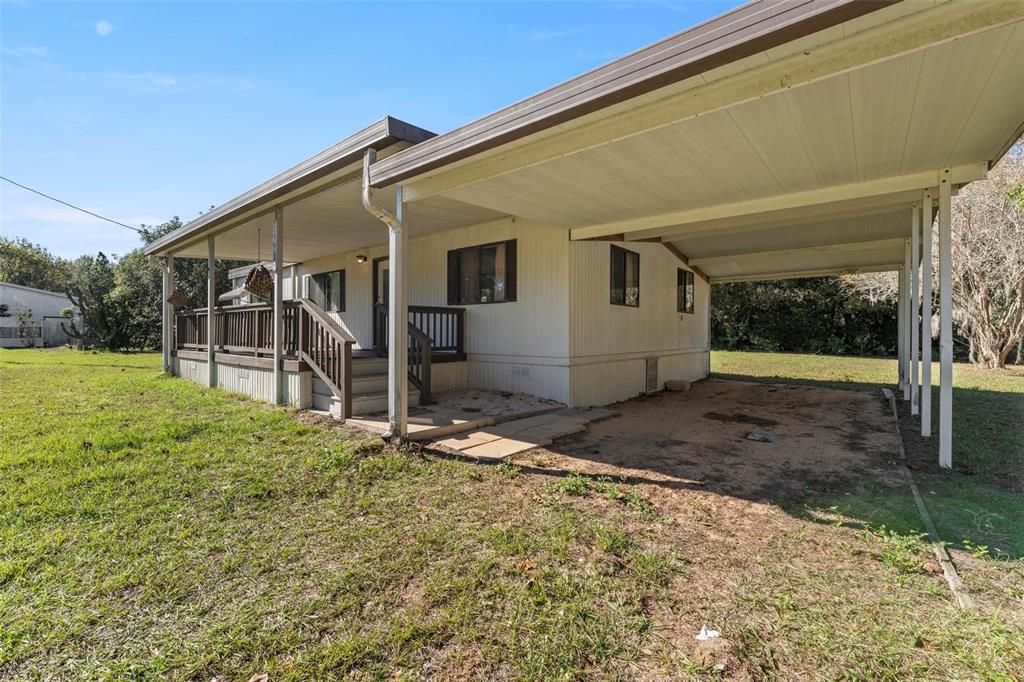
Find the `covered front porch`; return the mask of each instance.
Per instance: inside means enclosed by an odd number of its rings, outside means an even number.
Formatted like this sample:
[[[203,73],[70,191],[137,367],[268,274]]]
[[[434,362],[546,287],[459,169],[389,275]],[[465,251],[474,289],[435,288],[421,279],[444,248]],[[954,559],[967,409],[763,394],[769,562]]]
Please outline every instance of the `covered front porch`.
[[[498,214],[441,200],[433,215],[423,214],[410,229],[399,223],[385,225],[364,206],[362,175],[365,153],[387,155],[431,134],[388,118],[195,221],[185,235],[170,234],[152,247],[164,254],[164,300],[175,291],[175,260],[183,258],[205,258],[208,271],[206,306],[175,309],[171,303],[164,304],[164,369],[209,386],[218,386],[270,402],[327,411],[339,418],[383,412],[404,416],[395,435],[404,435],[408,408],[429,404],[435,392],[449,387],[464,370],[466,309],[452,306],[408,305],[407,281],[389,264],[402,262],[407,235],[483,220]],[[332,254],[362,251],[378,253],[384,244],[385,252],[370,263],[361,255],[358,263],[372,269],[373,290],[350,281],[349,309],[362,311],[355,328],[345,322],[345,270],[333,281],[297,271],[296,265]],[[215,274],[217,259],[248,260],[256,264],[270,254],[265,264],[274,285],[266,300],[248,293],[246,303],[231,302],[241,291],[218,291]],[[372,201],[396,202],[393,189]]]

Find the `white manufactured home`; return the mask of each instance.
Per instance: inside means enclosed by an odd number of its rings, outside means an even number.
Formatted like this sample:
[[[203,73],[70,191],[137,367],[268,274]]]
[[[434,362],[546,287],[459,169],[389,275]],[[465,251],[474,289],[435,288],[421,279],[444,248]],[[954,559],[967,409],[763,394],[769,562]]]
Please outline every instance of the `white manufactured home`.
[[[900,385],[922,414],[922,432],[930,433],[927,381],[932,336],[921,333],[921,320],[931,320],[930,292],[920,293],[922,262],[930,268],[932,219],[939,223],[941,351],[940,447],[945,465],[950,457],[952,342],[950,267],[950,197],[964,184],[983,177],[1024,129],[1024,2],[988,0],[757,0],[440,136],[388,116],[151,244],[146,253],[165,258],[167,295],[174,289],[174,259],[205,258],[220,258],[260,261],[257,244],[272,242],[274,289],[267,304],[220,305],[212,285],[204,308],[175,310],[165,305],[165,366],[171,372],[275,402],[332,408],[340,417],[387,408],[392,436],[406,435],[408,409],[440,390],[479,388],[529,393],[573,406],[603,405],[657,389],[670,379],[695,380],[708,374],[710,283],[888,270],[902,272]]]
[[[63,310],[72,306],[67,294],[4,282],[0,282],[0,348],[55,346],[73,342],[61,325],[67,323],[72,319],[62,315]]]

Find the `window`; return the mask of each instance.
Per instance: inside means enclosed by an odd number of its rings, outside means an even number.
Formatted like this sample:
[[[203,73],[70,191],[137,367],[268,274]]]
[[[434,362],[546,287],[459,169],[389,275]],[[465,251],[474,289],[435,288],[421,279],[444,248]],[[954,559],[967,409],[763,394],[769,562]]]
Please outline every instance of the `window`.
[[[639,307],[639,254],[614,245],[611,245],[611,267],[610,300],[611,304]]]
[[[330,312],[345,312],[345,270],[340,270],[314,274],[310,278],[309,297],[313,302],[324,310]]]
[[[448,251],[448,303],[452,305],[507,302],[516,301],[516,241],[513,240]]]
[[[694,313],[694,272],[683,269],[677,269],[677,311],[684,313]]]

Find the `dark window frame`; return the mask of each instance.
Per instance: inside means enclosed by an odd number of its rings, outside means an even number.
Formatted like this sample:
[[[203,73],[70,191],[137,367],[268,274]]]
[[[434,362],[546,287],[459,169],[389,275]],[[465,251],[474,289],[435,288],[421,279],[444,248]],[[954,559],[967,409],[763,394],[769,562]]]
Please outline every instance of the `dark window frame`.
[[[448,305],[484,305],[517,302],[517,239],[511,239],[462,247],[447,251]],[[484,249],[503,245],[505,249],[505,271],[504,296],[503,300],[463,300],[461,295],[462,287],[461,258],[463,254],[474,252],[478,253],[478,259],[482,260],[482,254]],[[480,267],[477,275],[482,278],[484,274]],[[478,291],[482,291],[484,287],[478,282]]]
[[[339,301],[336,307],[332,306],[321,305],[312,294],[312,292],[308,292],[309,298],[322,308],[326,312],[345,312],[346,308],[346,272],[344,268],[310,274],[310,282],[319,287],[323,292],[324,288],[317,278],[325,278],[329,281],[330,274],[339,273]],[[325,293],[324,302],[328,303],[327,295]]]
[[[609,304],[635,308],[640,308],[640,284],[641,280],[640,253],[615,245],[611,245],[610,252]],[[627,295],[628,284],[626,280],[627,262],[629,258],[635,258],[636,286],[636,295],[635,302],[629,302]],[[618,257],[622,257],[622,266],[621,270],[622,278],[621,287],[616,287],[616,261]],[[617,288],[622,290],[622,301],[616,301],[615,292]]]
[[[677,312],[681,313],[690,314],[694,314],[695,284],[693,271],[681,268],[677,269]]]

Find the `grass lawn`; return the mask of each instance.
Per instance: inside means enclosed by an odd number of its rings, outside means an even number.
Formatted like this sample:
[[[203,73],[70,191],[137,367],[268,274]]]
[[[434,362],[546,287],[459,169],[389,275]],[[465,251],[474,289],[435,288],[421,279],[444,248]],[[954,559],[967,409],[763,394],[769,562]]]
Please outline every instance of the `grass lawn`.
[[[1024,367],[1012,367],[1003,371],[980,370],[961,362],[954,366],[953,459],[959,475],[942,472],[938,467],[938,363],[933,364],[933,438],[920,437],[920,422],[909,414],[908,404],[899,401],[901,429],[911,466],[943,541],[972,550],[989,549],[995,556],[1024,557]],[[712,370],[715,375],[734,379],[809,384],[860,390],[877,390],[883,387],[894,387],[898,370],[895,359],[858,358],[728,351],[715,351],[712,355]],[[869,494],[841,500],[841,507],[857,516],[907,532],[919,530],[922,524],[912,501],[901,492],[878,488]]]
[[[160,374],[160,356],[30,350],[0,351],[0,679],[243,680],[264,671],[273,679],[691,679],[734,676],[740,679],[1019,679],[1024,673],[1024,616],[1009,610],[958,613],[938,576],[919,568],[929,555],[914,535],[851,528],[842,512],[824,507],[812,521],[772,507],[680,490],[674,507],[660,508],[642,484],[535,473],[511,465],[485,466],[383,447],[356,432],[308,425],[287,410],[261,405]],[[1018,601],[1024,599],[1023,579],[1004,580],[1003,562],[985,560],[993,584]],[[703,621],[722,629],[721,650],[695,643],[693,635]],[[714,358],[715,370],[750,374],[738,353]],[[733,535],[744,524],[762,541],[755,551]],[[711,504],[732,508],[734,515],[719,518]]]

